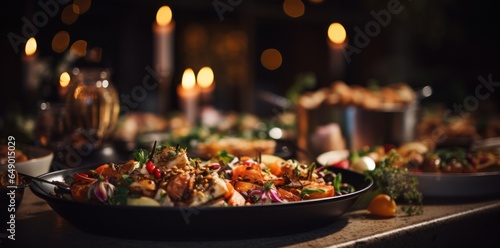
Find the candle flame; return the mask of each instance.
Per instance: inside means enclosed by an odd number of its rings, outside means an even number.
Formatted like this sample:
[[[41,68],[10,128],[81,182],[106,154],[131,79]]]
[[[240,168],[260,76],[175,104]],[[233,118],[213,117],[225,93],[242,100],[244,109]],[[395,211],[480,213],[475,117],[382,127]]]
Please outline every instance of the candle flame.
[[[158,11],[156,16],[156,20],[157,24],[161,26],[165,26],[169,24],[171,22],[172,18],[172,12],[169,6],[162,6]]]
[[[60,86],[63,87],[63,88],[68,86],[70,82],[71,77],[70,77],[69,73],[65,72],[63,72],[60,76]]]
[[[344,27],[339,23],[333,23],[329,26],[328,31],[328,37],[330,40],[332,42],[336,44],[340,44],[344,42],[346,39],[346,31]]]
[[[37,43],[35,38],[33,37],[31,37],[27,42],[25,46],[25,52],[28,56],[32,55],[36,52],[37,48]]]
[[[188,89],[193,89],[195,86],[196,81],[194,72],[191,68],[187,68],[184,72],[182,78],[182,88],[185,89],[190,90]]]
[[[203,88],[207,88],[211,86],[214,80],[214,74],[211,68],[209,67],[202,67],[198,73],[197,78],[197,82],[199,86]]]

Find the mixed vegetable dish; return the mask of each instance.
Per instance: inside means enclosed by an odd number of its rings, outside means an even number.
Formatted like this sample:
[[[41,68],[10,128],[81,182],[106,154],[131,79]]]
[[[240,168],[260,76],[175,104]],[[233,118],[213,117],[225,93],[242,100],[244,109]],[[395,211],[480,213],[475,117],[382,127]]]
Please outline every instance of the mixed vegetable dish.
[[[460,147],[443,147],[435,149],[431,149],[422,142],[415,141],[403,144],[395,149],[401,157],[396,165],[401,168],[406,168],[410,171],[416,173],[466,173],[487,172],[500,171],[500,157],[496,154],[492,152],[472,150]],[[370,156],[376,160],[381,157],[385,156],[390,149],[384,148],[384,146],[379,146],[365,152],[366,155]]]
[[[283,203],[331,197],[354,192],[354,187],[342,181],[342,176],[327,169],[317,168],[315,163],[305,164],[295,160],[286,160],[273,155],[260,155],[256,158],[248,157],[235,157],[223,150],[207,161],[203,161],[198,158],[189,158],[185,149],[179,147],[163,146],[153,148],[152,152],[142,149],[134,150],[134,159],[122,164],[104,164],[83,173],[75,173],[69,183],[71,199],[76,201],[97,204],[137,206],[242,206],[249,205]],[[61,196],[60,192],[55,193]]]

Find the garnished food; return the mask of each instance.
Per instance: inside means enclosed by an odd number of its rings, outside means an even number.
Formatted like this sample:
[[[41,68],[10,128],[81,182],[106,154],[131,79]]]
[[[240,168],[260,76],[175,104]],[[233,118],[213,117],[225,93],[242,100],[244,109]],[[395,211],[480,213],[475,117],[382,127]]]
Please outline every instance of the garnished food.
[[[422,195],[417,189],[418,179],[411,175],[409,169],[403,166],[404,157],[401,156],[395,146],[389,145],[366,148],[365,149],[351,153],[349,158],[341,161],[349,163],[349,169],[363,174],[374,181],[373,191],[387,196],[396,203],[397,202],[406,203],[401,208],[402,211],[409,215],[421,214],[423,211],[423,199]],[[368,210],[374,214],[379,215],[383,214],[377,214],[382,200],[371,199],[372,202]],[[389,216],[387,212],[382,216]]]
[[[406,83],[401,82],[388,85],[381,87],[375,84],[371,84],[370,87],[365,87],[358,85],[349,85],[342,81],[335,81],[331,83],[330,87],[325,87],[313,92],[307,92],[301,95],[298,99],[299,106],[308,109],[315,109],[321,106],[357,106],[367,109],[378,110],[398,108],[407,106],[413,103],[417,98],[416,94],[410,86]]]
[[[105,164],[84,173],[75,173],[70,184],[72,198],[76,201],[98,204],[140,206],[241,206],[245,205],[281,203],[338,196],[346,193],[355,192],[353,187],[341,181],[341,175],[326,169],[316,169],[315,164],[304,164],[294,160],[287,160],[271,155],[262,155],[257,158],[247,157],[235,157],[223,150],[219,152],[208,161],[188,157],[185,148],[166,146],[155,148],[151,153],[144,150],[138,150],[134,152],[135,159],[122,164]]]
[[[468,151],[462,148],[442,148],[434,151],[421,154],[417,153],[412,154],[413,156],[408,158],[406,166],[413,171],[418,172],[454,173],[472,173],[477,172],[500,171],[500,165],[498,156],[491,152],[473,151]]]
[[[468,173],[481,172],[500,171],[500,157],[496,154],[492,152],[482,151],[474,151],[459,147],[455,147],[431,149],[431,148],[420,142],[409,142],[400,146],[397,151],[401,158],[399,166],[407,168],[412,172],[418,173],[422,172],[443,173]]]
[[[368,170],[363,173],[374,181],[374,190],[377,190],[383,194],[388,195],[391,199],[396,201],[402,198],[402,202],[406,204],[401,207],[402,211],[409,215],[421,214],[423,211],[423,195],[417,190],[418,180],[410,174],[409,169],[400,166],[402,158],[394,149],[392,149],[376,163],[376,167],[372,170]]]
[[[223,138],[217,137],[213,137],[201,142],[197,146],[197,150],[200,156],[205,157],[209,157],[214,156],[217,152],[221,150],[225,150],[230,153],[235,155],[244,156],[249,156],[258,152],[265,154],[270,154],[275,153],[276,141],[269,139],[257,139],[249,140],[244,138],[232,137],[227,137]]]
[[[391,145],[377,146],[364,149],[360,151],[356,152],[357,156],[369,156],[377,163],[389,155],[392,150],[396,151],[400,158],[395,165],[400,168],[405,168],[414,173],[466,173],[485,172],[500,171],[500,155],[487,151],[478,151],[457,147],[440,148],[434,149],[422,142],[413,141],[403,144],[398,147]],[[354,163],[351,163],[351,169],[355,169]]]

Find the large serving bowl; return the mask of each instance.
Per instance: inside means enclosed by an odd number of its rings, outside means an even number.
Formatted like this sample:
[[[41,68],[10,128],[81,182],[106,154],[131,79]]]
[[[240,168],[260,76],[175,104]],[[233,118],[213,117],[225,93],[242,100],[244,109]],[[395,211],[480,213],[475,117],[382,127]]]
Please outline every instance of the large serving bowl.
[[[54,155],[52,151],[44,148],[32,146],[23,146],[21,150],[23,153],[27,155],[28,159],[24,161],[15,163],[15,170],[20,173],[35,177],[43,174],[49,172],[52,162]],[[8,171],[8,165],[0,165],[0,171]]]
[[[372,186],[372,181],[367,181],[364,176],[357,173],[341,169],[331,168],[333,172],[342,173],[343,181],[355,186],[356,192],[334,197],[296,202],[230,207],[151,207],[94,205],[86,203],[82,203],[54,196],[54,185],[36,181],[31,184],[30,188],[34,194],[47,202],[54,211],[77,228],[86,232],[101,235],[133,239],[166,240],[221,239],[238,239],[243,238],[273,236],[301,232],[321,227],[333,222],[351,208],[360,196]],[[49,181],[62,181],[78,172],[84,172],[97,166],[61,170],[45,174],[39,177]]]

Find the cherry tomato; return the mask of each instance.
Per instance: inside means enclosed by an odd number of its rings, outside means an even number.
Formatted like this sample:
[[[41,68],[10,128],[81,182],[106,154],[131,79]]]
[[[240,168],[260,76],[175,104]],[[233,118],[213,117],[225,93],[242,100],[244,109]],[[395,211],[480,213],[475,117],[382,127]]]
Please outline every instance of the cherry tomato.
[[[75,173],[74,177],[75,177],[76,180],[83,180],[87,178],[88,178],[88,174],[84,173]]]
[[[152,161],[148,161],[145,166],[146,166],[146,170],[147,170],[149,174],[152,174],[155,168],[156,168]]]
[[[394,200],[389,197],[391,196],[384,194],[379,194],[372,200],[367,209],[371,214],[386,217],[391,217],[395,215],[397,211],[396,204]]]
[[[155,178],[156,179],[160,179],[161,177],[161,172],[158,168],[154,168],[153,173],[152,173]]]

